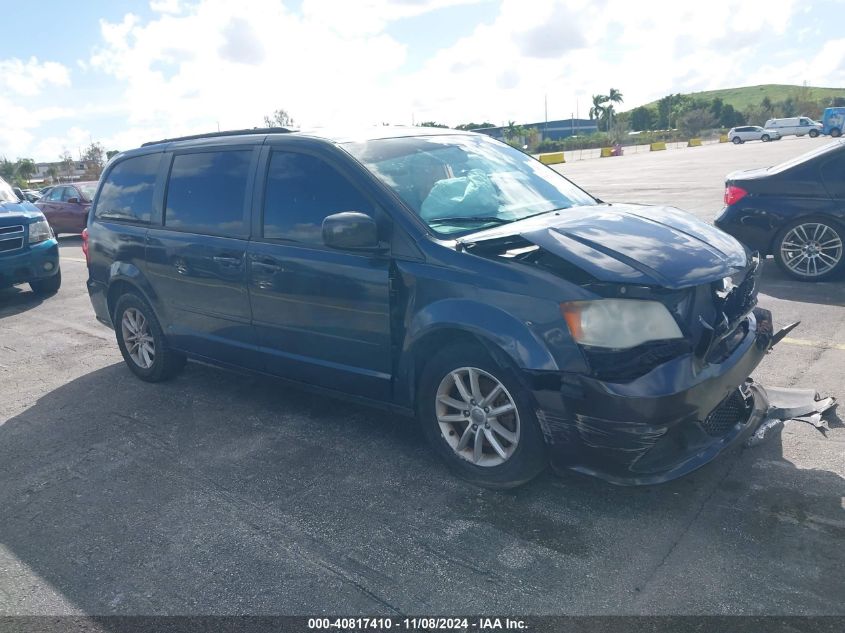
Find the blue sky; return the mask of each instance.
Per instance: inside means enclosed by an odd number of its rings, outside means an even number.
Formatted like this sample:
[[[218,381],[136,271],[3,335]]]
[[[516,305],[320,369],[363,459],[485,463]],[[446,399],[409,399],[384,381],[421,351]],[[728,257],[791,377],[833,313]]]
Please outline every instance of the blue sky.
[[[542,121],[547,98],[550,119],[586,114],[590,95],[617,87],[629,108],[669,93],[768,83],[801,83],[845,87],[845,34],[837,25],[843,9],[839,0],[808,3],[795,0],[711,0],[707,3],[633,2],[626,0],[240,0],[88,0],[76,4],[49,0],[34,5],[18,4],[4,7],[5,34],[0,39],[0,156],[55,160],[64,149],[74,154],[93,140],[111,149],[125,149],[157,137],[261,125],[263,115],[284,107],[302,125],[408,123],[434,119],[452,125],[469,121]]]

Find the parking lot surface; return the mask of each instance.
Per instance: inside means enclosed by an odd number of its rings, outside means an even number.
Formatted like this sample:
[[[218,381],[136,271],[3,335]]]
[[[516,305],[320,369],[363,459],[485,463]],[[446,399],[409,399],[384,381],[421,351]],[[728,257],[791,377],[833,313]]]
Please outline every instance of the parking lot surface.
[[[122,363],[112,332],[95,321],[85,290],[86,271],[78,237],[61,238],[64,284],[58,295],[40,302],[25,287],[0,291],[0,614],[606,614],[845,614],[845,429],[837,417],[826,435],[807,424],[791,422],[759,447],[732,451],[689,477],[661,486],[623,489],[581,476],[545,474],[525,487],[504,493],[479,489],[456,479],[434,458],[414,424],[389,414],[305,393],[265,378],[230,373],[193,364],[173,382],[151,386],[136,379]],[[720,210],[724,175],[733,169],[763,166],[796,155],[825,141],[787,138],[777,143],[709,146],[567,163],[559,170],[604,200],[672,204],[711,221]],[[777,326],[800,319],[803,325],[765,359],[753,378],[765,385],[812,387],[825,394],[845,398],[845,282],[802,284],[787,279],[768,261],[759,302],[774,312]]]

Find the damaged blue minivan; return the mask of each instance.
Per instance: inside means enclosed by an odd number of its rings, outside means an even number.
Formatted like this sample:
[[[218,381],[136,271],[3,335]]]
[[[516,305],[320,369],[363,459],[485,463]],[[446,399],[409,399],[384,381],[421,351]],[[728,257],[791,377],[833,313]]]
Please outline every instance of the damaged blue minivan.
[[[126,364],[141,379],[153,382],[173,377],[189,359],[264,373],[415,416],[437,453],[463,477],[490,487],[511,487],[527,482],[550,464],[626,484],[655,484],[689,473],[752,432],[768,408],[765,392],[747,378],[777,339],[769,312],[755,306],[760,261],[731,236],[673,208],[603,203],[528,155],[484,135],[448,130],[379,127],[363,132],[290,132],[281,128],[220,133],[153,142],[114,158],[102,176],[83,238],[89,269],[88,289],[98,320],[112,327]]]

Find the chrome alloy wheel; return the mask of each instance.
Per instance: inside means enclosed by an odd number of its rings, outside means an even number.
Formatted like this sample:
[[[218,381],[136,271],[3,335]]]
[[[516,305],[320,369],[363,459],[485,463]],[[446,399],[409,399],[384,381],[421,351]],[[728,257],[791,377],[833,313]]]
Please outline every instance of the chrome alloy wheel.
[[[814,222],[808,222],[797,226],[790,230],[784,237],[780,246],[781,258],[788,268],[799,276],[811,278],[819,276],[827,273],[839,264],[843,256],[843,240],[836,230],[826,224]]]
[[[435,409],[442,436],[458,456],[478,466],[489,467],[499,466],[509,459],[516,449],[520,438],[520,421],[518,411],[514,400],[503,384],[490,374],[478,368],[464,367],[454,370],[444,377],[437,391]]]
[[[155,343],[147,321],[143,314],[135,308],[129,308],[124,311],[121,323],[121,335],[128,354],[135,364],[142,369],[149,369],[155,361]]]

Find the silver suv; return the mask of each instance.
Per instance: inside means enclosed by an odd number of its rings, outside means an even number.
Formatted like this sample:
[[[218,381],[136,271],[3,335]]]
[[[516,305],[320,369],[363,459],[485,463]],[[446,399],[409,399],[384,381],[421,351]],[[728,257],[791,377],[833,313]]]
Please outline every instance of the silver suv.
[[[773,140],[779,140],[781,137],[780,131],[773,129],[764,128],[757,126],[743,126],[733,128],[729,131],[728,136],[732,143],[736,144],[740,144],[750,140],[759,140],[766,142]]]

